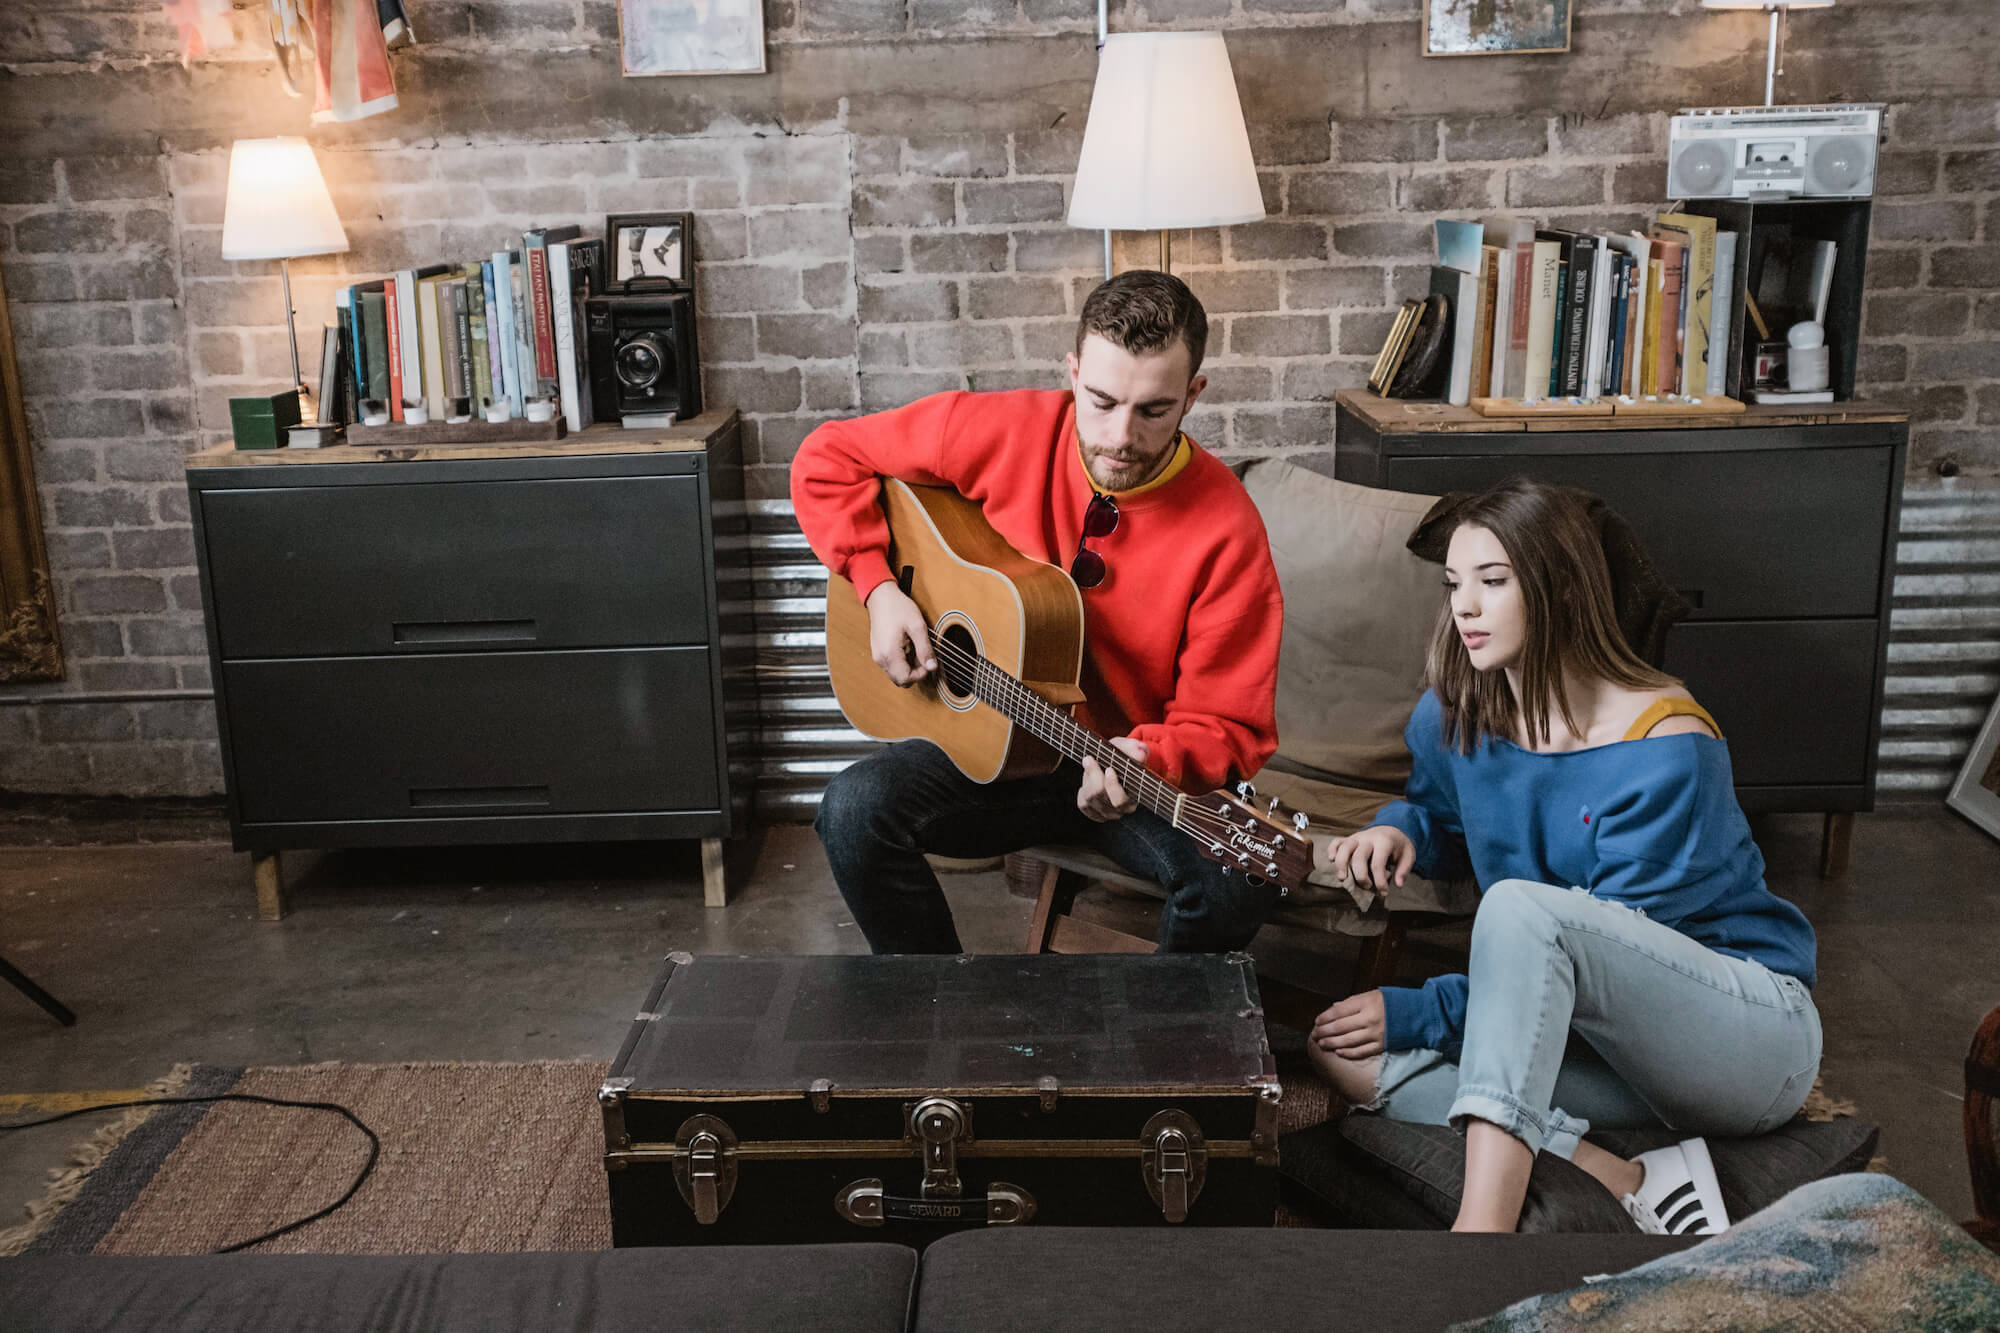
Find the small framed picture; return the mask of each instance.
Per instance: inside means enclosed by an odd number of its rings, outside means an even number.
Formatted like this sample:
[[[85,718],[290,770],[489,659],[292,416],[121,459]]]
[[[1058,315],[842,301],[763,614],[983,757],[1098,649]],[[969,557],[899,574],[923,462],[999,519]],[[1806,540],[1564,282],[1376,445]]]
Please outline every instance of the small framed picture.
[[[683,213],[609,214],[605,234],[609,274],[607,290],[614,293],[686,290],[692,288],[692,214]]]
[[[622,69],[625,76],[760,74],[766,71],[762,0],[618,0]]]
[[[1422,52],[1423,56],[1527,54],[1567,53],[1571,44],[1572,0],[1422,0]]]
[[[2000,700],[1996,700],[1983,724],[1947,797],[1947,804],[1991,836],[2000,839]]]

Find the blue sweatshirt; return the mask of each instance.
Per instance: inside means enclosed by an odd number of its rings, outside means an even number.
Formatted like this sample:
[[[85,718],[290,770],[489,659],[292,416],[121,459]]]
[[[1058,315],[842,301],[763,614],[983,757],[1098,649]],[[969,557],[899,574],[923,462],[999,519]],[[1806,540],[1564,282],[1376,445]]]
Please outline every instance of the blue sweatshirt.
[[[1530,752],[1507,740],[1487,738],[1469,756],[1443,741],[1441,702],[1427,691],[1404,732],[1414,763],[1404,800],[1385,806],[1374,822],[1402,829],[1416,847],[1416,873],[1438,880],[1474,875],[1481,889],[1510,878],[1586,889],[1595,896],[1627,906],[1723,954],[1749,959],[1813,986],[1816,979],[1816,937],[1802,913],[1765,887],[1764,864],[1736,798],[1726,744],[1713,736],[1681,733],[1564,752]],[[1438,1049],[1457,1062],[1464,1032],[1467,977],[1459,974],[1431,979],[1420,989],[1384,986],[1386,1050]]]

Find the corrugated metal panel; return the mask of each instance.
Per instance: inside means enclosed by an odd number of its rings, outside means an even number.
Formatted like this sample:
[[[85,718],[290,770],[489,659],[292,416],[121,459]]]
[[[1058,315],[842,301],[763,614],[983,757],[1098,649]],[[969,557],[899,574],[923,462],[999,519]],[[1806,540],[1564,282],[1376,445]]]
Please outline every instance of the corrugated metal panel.
[[[2000,688],[2000,486],[1950,482],[1906,487],[1900,520],[1877,783],[1878,799],[1885,801],[1936,799],[1951,784]]]
[[[1877,794],[1884,801],[1934,798],[1949,786],[2000,687],[2000,487],[1955,483],[1907,487],[1900,521]],[[789,500],[747,501],[748,538],[718,535],[718,543],[748,540],[750,582],[725,584],[722,609],[733,634],[753,634],[760,695],[752,762],[757,773],[759,814],[772,821],[809,821],[827,778],[879,745],[849,727],[833,698],[825,666],[823,620],[825,574],[798,529]],[[733,727],[738,743],[751,739]]]
[[[753,753],[759,818],[772,822],[810,821],[825,783],[834,774],[880,745],[851,728],[833,698],[825,662],[824,605],[826,574],[799,531],[789,500],[746,501],[747,534],[749,548],[748,583],[730,582],[719,589],[723,610],[741,624],[747,617],[754,642],[759,704]]]

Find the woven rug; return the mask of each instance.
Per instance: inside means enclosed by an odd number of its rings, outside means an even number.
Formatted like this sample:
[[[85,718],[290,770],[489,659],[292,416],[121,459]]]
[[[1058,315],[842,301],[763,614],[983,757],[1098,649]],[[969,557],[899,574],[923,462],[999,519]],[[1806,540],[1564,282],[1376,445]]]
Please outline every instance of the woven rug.
[[[149,1089],[155,1095],[212,1095],[224,1091],[345,1105],[381,1137],[381,1153],[373,1173],[351,1201],[328,1217],[255,1248],[268,1253],[375,1254],[603,1250],[612,1247],[596,1092],[609,1069],[605,1061],[519,1063],[328,1064],[246,1069],[183,1065]],[[212,1252],[308,1215],[340,1198],[367,1158],[366,1138],[343,1119],[324,1111],[224,1102],[128,1111],[84,1143],[24,1224],[0,1233],[0,1254],[174,1255]],[[1296,1073],[1282,1054],[1281,1133],[1319,1123],[1338,1108],[1324,1084]],[[1818,1096],[1810,1118],[1851,1114],[1853,1109]],[[1312,1226],[1313,1222],[1281,1206],[1277,1226]]]

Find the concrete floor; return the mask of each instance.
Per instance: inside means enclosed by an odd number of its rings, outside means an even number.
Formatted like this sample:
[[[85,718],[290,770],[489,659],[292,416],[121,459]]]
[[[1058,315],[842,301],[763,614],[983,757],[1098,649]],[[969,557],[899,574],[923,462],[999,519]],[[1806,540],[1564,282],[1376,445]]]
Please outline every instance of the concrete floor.
[[[0,847],[0,952],[78,1011],[79,1024],[62,1029],[10,988],[0,985],[0,1096],[137,1088],[182,1060],[219,1064],[612,1057],[663,954],[678,949],[699,953],[860,953],[866,948],[839,901],[810,828],[780,825],[746,848],[730,907],[705,911],[694,844],[632,844],[290,854],[290,915],[277,925],[256,921],[247,858],[216,841]],[[1858,819],[1851,872],[1835,884],[1816,879],[1818,817],[1780,816],[1757,821],[1774,887],[1801,905],[1819,932],[1826,1087],[1880,1125],[1891,1170],[1959,1219],[1972,1212],[1961,1133],[1961,1063],[1974,1028],[2000,996],[2000,845],[1939,806],[1893,808]],[[1031,906],[989,871],[945,876],[966,948],[983,953],[1019,950]],[[0,1228],[11,1225],[98,1116],[0,1137]],[[1349,966],[1311,940],[1259,940],[1286,972]],[[66,826],[51,836],[70,843],[89,832]],[[156,823],[138,836],[173,836]]]

